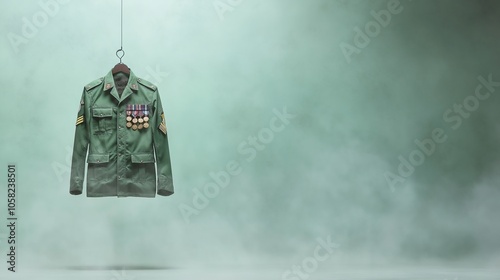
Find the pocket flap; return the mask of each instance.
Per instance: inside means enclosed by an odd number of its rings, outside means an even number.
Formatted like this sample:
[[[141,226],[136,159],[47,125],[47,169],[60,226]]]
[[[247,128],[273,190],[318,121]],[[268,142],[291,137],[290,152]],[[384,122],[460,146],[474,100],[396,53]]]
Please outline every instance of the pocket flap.
[[[155,162],[154,155],[149,153],[145,153],[147,154],[133,154],[131,155],[131,159],[132,163],[153,163]]]
[[[105,163],[109,162],[109,154],[89,154],[87,160],[88,163]]]
[[[112,117],[113,113],[113,109],[111,108],[93,108],[93,117]]]

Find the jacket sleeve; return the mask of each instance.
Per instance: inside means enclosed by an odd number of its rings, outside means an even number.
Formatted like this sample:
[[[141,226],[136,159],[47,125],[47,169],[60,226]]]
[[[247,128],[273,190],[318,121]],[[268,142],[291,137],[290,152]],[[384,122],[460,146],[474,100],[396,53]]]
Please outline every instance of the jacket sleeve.
[[[85,176],[85,163],[87,152],[89,140],[88,135],[88,115],[86,109],[88,106],[88,100],[85,100],[85,90],[84,90],[80,104],[80,108],[77,116],[76,123],[76,128],[73,149],[72,161],[71,165],[70,188],[70,194],[74,195],[78,195],[82,194],[84,178]]]
[[[168,143],[167,130],[164,113],[158,91],[156,89],[155,95],[156,95],[154,107],[155,107],[154,113],[155,127],[153,129],[153,134],[154,146],[157,164],[157,179],[158,177],[157,192],[158,195],[167,196],[172,195],[174,192],[172,174]]]

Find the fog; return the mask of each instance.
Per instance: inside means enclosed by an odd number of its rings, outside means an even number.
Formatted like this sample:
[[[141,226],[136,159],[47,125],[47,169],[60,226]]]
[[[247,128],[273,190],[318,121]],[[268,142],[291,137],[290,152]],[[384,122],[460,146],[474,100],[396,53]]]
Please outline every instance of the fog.
[[[352,267],[374,268],[427,267],[495,268],[499,264],[500,160],[500,97],[499,46],[500,4],[495,1],[347,1],[343,0],[165,1],[124,1],[123,26],[124,61],[137,76],[157,84],[165,111],[175,192],[171,197],[141,198],[91,198],[69,195],[70,162],[78,107],[83,86],[104,75],[119,61],[114,52],[120,48],[120,1],[4,1],[0,3],[0,27],[1,87],[0,101],[2,182],[6,182],[7,164],[17,165],[17,269],[20,273],[40,269],[49,274],[60,269],[76,273],[117,268],[186,271],[205,268],[250,269],[257,280],[259,268],[276,271],[274,279],[306,279],[298,275],[286,277],[286,271],[314,257],[317,268],[310,272],[311,279],[330,279],[337,271]],[[316,246],[327,239],[335,244],[322,261],[314,254]],[[0,253],[8,254],[8,228],[3,225],[0,229]],[[7,189],[2,183],[1,218],[7,224]],[[238,166],[238,172],[231,176],[227,166]],[[1,272],[12,278],[3,261]]]

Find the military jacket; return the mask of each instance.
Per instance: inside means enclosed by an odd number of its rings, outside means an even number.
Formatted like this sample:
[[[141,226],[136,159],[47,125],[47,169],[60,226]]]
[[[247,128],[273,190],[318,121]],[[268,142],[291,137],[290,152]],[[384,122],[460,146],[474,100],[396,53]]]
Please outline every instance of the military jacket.
[[[82,194],[86,163],[87,161],[86,193],[88,197],[94,197],[117,196],[152,197],[156,194],[166,196],[174,193],[165,118],[159,93],[157,87],[151,83],[135,76],[131,70],[127,84],[120,97],[115,85],[111,70],[105,77],[95,80],[84,87],[77,118],[72,160],[70,183],[70,194],[77,195]],[[135,121],[129,121],[133,117]],[[141,123],[136,119],[142,119]]]

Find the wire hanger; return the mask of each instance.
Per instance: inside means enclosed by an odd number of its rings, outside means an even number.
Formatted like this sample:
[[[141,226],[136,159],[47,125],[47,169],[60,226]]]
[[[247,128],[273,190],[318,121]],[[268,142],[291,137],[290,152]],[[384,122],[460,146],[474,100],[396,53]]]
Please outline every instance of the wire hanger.
[[[112,70],[112,74],[114,75],[121,72],[125,73],[128,77],[130,74],[130,69],[126,64],[122,63],[122,58],[124,57],[125,53],[123,49],[123,0],[121,0],[121,42],[120,47],[121,48],[116,51],[116,55],[119,59],[119,63],[115,65],[113,69]]]

